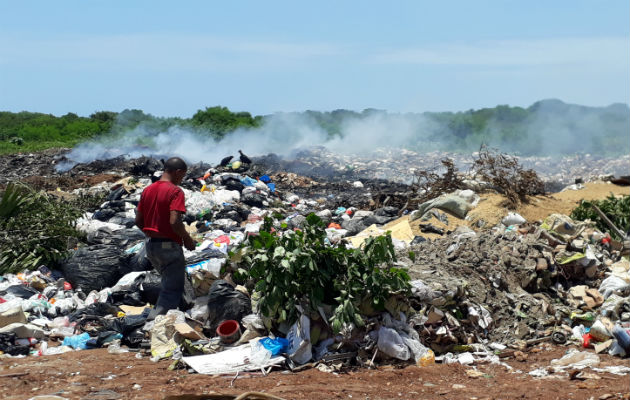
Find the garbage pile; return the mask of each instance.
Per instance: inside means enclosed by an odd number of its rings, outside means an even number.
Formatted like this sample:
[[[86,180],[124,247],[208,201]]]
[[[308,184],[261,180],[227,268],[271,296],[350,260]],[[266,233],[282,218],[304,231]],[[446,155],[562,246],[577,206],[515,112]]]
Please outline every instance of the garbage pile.
[[[103,192],[107,199],[99,208],[77,220],[77,227],[87,238],[56,271],[43,266],[37,270],[0,278],[0,351],[11,356],[48,355],[107,346],[109,353],[133,352],[148,353],[153,360],[174,358],[173,368],[185,365],[199,373],[218,374],[283,367],[298,370],[308,365],[332,373],[348,365],[371,367],[379,362],[450,363],[498,362],[505,349],[522,349],[534,343],[576,344],[623,357],[630,354],[630,266],[623,245],[587,222],[576,222],[563,215],[552,215],[541,223],[531,222],[512,212],[497,226],[481,231],[463,225],[450,232],[435,226],[435,222],[464,217],[479,203],[479,195],[470,189],[453,191],[418,205],[409,213],[405,204],[391,200],[404,192],[405,185],[375,180],[330,180],[322,182],[296,174],[235,163],[215,168],[202,164],[192,165],[183,186],[186,199],[186,228],[198,244],[194,251],[185,251],[187,275],[185,293],[178,308],[150,321],[146,319],[160,292],[160,278],[145,255],[143,233],[134,226],[135,209],[143,189],[160,176],[160,162],[148,158],[133,161],[134,174],[116,182],[106,182],[74,193]],[[260,307],[262,289],[249,275],[241,253],[254,237],[298,235],[309,227],[312,214],[325,225],[323,245],[364,251],[371,239],[390,232],[392,251],[397,260],[390,265],[373,267],[396,273],[404,289],[384,292],[385,300],[377,310],[362,300],[360,306],[335,309],[324,303],[309,310],[296,298],[294,318],[283,315],[272,321]],[[410,223],[419,221],[421,231],[440,234],[435,241],[413,232]],[[329,324],[336,312],[355,322],[336,326]],[[280,259],[294,249],[284,248],[278,252]],[[90,166],[90,172],[103,172],[100,166]]]
[[[269,175],[277,173],[293,173],[320,181],[371,180],[378,179],[407,184],[413,180],[417,170],[426,170],[440,164],[441,159],[452,158],[459,170],[468,170],[477,154],[469,154],[437,152],[422,153],[404,149],[376,149],[370,154],[356,155],[333,152],[323,147],[310,147],[286,158],[271,154],[254,158],[255,163],[263,166]],[[53,149],[38,153],[6,155],[0,158],[0,165],[6,173],[0,177],[0,185],[27,177],[40,177],[45,181],[55,180],[60,177],[77,177],[88,174],[114,173],[125,176],[129,174],[136,175],[149,166],[156,167],[160,162],[160,156],[132,159],[122,156],[105,160],[99,160],[85,164],[72,165],[64,156],[70,149]],[[626,175],[630,164],[630,155],[611,158],[601,157],[589,154],[554,157],[519,157],[519,162],[526,168],[533,168],[545,182],[559,182],[561,187],[574,183],[575,178],[581,178],[586,182],[613,176]],[[57,167],[66,165],[70,169],[62,168],[60,172]],[[56,186],[64,186],[62,182]]]
[[[623,244],[594,228],[594,224],[572,221],[568,216],[553,214],[540,224],[527,222],[517,214],[511,213],[496,227],[479,233],[462,225],[446,238],[412,244],[415,262],[408,261],[416,298],[422,308],[418,319],[421,337],[435,352],[444,353],[469,348],[472,343],[488,343],[496,350],[504,350],[506,345],[519,349],[545,341],[561,344],[572,343],[601,352],[607,351],[613,355],[625,356],[629,352],[630,304],[630,263],[626,255],[622,258]]]

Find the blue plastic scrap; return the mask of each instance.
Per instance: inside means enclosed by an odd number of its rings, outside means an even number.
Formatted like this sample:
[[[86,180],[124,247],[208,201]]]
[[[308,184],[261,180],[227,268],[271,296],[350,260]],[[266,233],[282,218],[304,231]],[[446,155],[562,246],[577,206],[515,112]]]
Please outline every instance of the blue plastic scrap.
[[[244,185],[247,186],[254,186],[256,182],[256,180],[250,177],[245,176],[240,182]]]
[[[62,345],[72,347],[77,350],[83,350],[87,348],[87,343],[90,339],[89,333],[84,333],[82,334],[68,337],[64,338]]]
[[[259,340],[260,343],[262,344],[264,348],[270,351],[272,356],[278,355],[287,351],[289,345],[289,341],[287,339],[279,337],[273,339],[266,337]]]

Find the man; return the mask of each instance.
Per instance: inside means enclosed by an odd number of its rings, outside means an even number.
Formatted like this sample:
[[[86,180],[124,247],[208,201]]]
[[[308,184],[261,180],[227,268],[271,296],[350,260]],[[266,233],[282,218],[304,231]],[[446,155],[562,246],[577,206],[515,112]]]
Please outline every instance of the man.
[[[169,309],[177,309],[184,291],[185,275],[185,260],[182,248],[182,244],[189,250],[195,249],[195,243],[186,230],[182,220],[182,214],[186,212],[184,192],[178,186],[186,175],[187,165],[181,158],[174,157],[168,159],[164,164],[164,172],[160,180],[148,186],[143,192],[137,208],[135,224],[144,232],[147,237],[146,247],[147,255],[153,266],[161,274],[161,291],[155,308],[151,313],[149,319],[153,319],[157,315],[165,315]]]

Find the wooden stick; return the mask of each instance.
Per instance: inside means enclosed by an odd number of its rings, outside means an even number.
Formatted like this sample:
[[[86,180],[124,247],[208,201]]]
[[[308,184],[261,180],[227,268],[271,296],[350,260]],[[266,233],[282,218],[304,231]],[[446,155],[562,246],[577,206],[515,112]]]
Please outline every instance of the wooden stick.
[[[29,372],[25,372],[21,373],[13,373],[0,375],[0,378],[6,378],[19,377],[29,375]]]

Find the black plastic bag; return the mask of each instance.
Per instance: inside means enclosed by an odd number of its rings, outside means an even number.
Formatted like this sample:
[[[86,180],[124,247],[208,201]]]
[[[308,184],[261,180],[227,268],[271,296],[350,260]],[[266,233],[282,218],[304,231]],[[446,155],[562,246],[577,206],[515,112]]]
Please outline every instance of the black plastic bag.
[[[121,199],[123,195],[127,194],[127,192],[123,186],[120,186],[120,187],[110,192],[107,198],[108,201],[112,201],[119,200]]]
[[[251,313],[251,301],[248,296],[238,291],[225,280],[216,280],[211,286],[209,291],[208,310],[208,319],[206,323],[212,333],[215,333],[216,329],[220,323],[226,320],[235,320],[240,322],[243,317]]]
[[[152,271],[137,278],[134,282],[134,286],[138,288],[142,301],[150,304],[155,305],[158,299],[161,289],[161,277],[156,271]]]
[[[249,193],[242,196],[241,201],[242,203],[246,204],[251,207],[257,207],[262,208],[263,206],[263,201],[265,201],[265,199],[262,195],[255,193]]]
[[[99,291],[104,288],[113,286],[122,276],[126,266],[126,262],[119,247],[115,245],[95,245],[81,248],[76,251],[66,260],[61,265],[62,270],[66,279],[71,283],[74,288],[80,288],[86,293],[95,290]]]
[[[223,184],[227,190],[242,192],[245,186],[239,180],[232,178],[228,179],[226,179],[223,183]]]
[[[138,277],[134,283],[139,289],[142,301],[155,305],[157,302],[161,289],[161,277],[157,272],[153,271],[144,275],[145,276]],[[194,288],[187,274],[185,278],[184,292],[179,305],[179,310],[188,310],[194,303]]]
[[[8,287],[4,290],[0,292],[0,296],[5,296],[3,295],[9,294],[24,299],[28,299],[34,295],[39,293],[38,291],[30,287],[20,284],[16,284],[18,285],[13,285]]]
[[[104,317],[109,315],[116,316],[120,309],[112,304],[99,302],[91,304],[84,308],[76,311],[68,315],[69,321],[72,322],[77,321],[81,319],[86,316]]]
[[[122,290],[111,293],[111,300],[113,304],[118,306],[121,305],[138,306],[142,306],[146,304],[142,299],[142,297],[140,293],[133,288],[130,290]]]
[[[120,247],[128,247],[138,242],[146,239],[146,238],[143,232],[136,228],[126,228],[113,231],[106,229],[100,229],[87,235],[87,239],[89,244],[111,244]]]
[[[30,351],[30,345],[15,345],[16,334],[12,332],[8,332],[6,333],[0,333],[0,349],[3,353],[8,354],[13,356],[22,355],[28,355]]]
[[[146,247],[143,245],[141,249],[135,253],[125,255],[126,261],[124,270],[122,271],[124,275],[131,272],[148,271],[152,271],[153,267],[150,261],[147,256],[146,251]]]
[[[93,216],[93,220],[94,219],[101,221],[107,221],[113,217],[116,213],[116,211],[112,209],[108,208],[104,208],[98,210],[94,212]]]
[[[129,347],[134,348],[138,348],[141,344],[145,337],[145,333],[143,332],[142,328],[138,328],[127,335],[123,337],[121,343]]]
[[[109,321],[108,324],[108,328],[113,331],[115,331],[123,335],[123,337],[138,329],[143,327],[150,313],[151,309],[146,307],[141,314],[137,315],[129,315]]]

